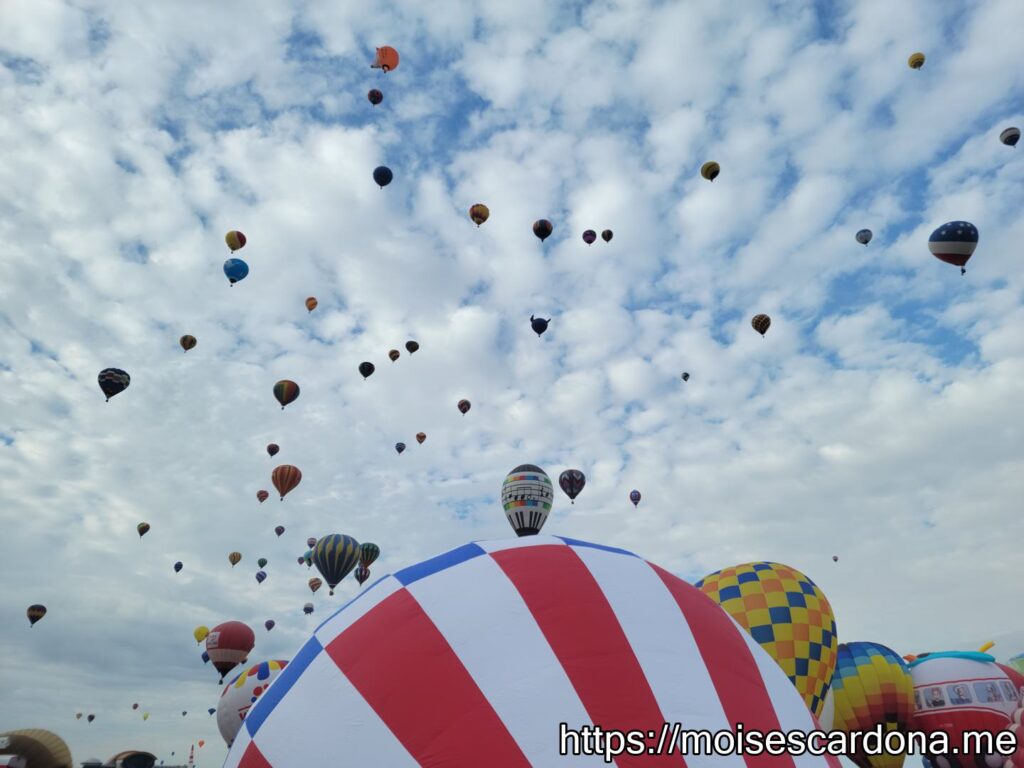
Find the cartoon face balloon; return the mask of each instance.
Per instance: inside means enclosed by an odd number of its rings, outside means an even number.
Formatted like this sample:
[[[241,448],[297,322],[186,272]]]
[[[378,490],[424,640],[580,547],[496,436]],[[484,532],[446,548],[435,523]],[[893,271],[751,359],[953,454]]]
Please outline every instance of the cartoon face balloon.
[[[238,675],[225,686],[217,707],[217,724],[221,734],[228,746],[232,744],[252,704],[260,697],[270,684],[287,665],[287,660],[270,660],[250,667]]]

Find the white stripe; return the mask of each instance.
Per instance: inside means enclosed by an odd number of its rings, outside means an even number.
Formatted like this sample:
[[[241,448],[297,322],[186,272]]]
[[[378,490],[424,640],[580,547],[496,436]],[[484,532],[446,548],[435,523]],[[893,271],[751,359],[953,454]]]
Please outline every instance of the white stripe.
[[[416,768],[417,763],[339,669],[327,653],[321,653],[307,668],[257,732],[254,740],[270,764],[279,768],[294,766],[321,766],[339,764],[358,766],[386,766],[390,768]]]
[[[479,541],[473,542],[486,552],[491,553],[511,549],[522,548],[540,545],[551,545],[566,546],[566,543],[560,539],[552,536],[542,535],[518,537],[513,539]]]
[[[569,679],[518,591],[493,559],[487,556],[474,558],[415,582],[407,588],[445,638],[532,765],[562,765],[605,766],[598,756],[559,756],[559,723],[564,722],[573,730],[592,722]],[[389,765],[384,761],[376,761],[374,765]]]
[[[933,255],[934,254],[969,255],[977,248],[977,242],[946,241],[944,242],[930,242],[929,247]]]
[[[237,768],[251,740],[247,730],[243,724],[235,738],[226,760],[222,768]]]
[[[667,722],[681,724],[682,729],[732,730],[731,726],[689,626],[674,597],[651,566],[640,558],[587,547],[572,547],[593,575],[608,600],[632,648]],[[745,761],[739,755],[688,755],[685,760],[690,767],[743,768]]]
[[[370,591],[363,593],[357,598],[342,608],[333,616],[328,619],[315,630],[314,635],[325,648],[332,641],[342,632],[391,595],[404,587],[394,576],[389,574],[378,581]]]

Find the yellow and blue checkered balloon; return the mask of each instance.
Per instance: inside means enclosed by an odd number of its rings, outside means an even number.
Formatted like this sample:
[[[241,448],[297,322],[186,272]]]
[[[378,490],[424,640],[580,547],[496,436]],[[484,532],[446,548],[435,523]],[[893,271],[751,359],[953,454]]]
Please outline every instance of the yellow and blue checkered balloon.
[[[820,714],[835,668],[838,643],[834,615],[826,597],[813,581],[796,569],[773,562],[756,562],[726,568],[707,576],[695,585],[727,611],[779,664],[794,684],[815,717]]]

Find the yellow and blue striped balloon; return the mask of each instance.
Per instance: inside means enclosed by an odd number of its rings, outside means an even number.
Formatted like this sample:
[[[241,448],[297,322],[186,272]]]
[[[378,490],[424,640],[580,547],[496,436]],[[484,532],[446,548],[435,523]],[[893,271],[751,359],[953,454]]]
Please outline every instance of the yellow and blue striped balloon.
[[[335,586],[349,573],[353,570],[358,563],[360,555],[360,545],[353,537],[341,534],[331,534],[318,540],[313,550],[313,562],[329,586],[331,596]]]

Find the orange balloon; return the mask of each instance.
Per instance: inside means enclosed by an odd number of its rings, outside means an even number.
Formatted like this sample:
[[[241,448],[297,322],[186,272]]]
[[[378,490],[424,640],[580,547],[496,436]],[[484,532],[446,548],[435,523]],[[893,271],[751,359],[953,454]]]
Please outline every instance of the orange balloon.
[[[198,745],[201,749],[205,744],[205,740],[200,739],[198,742]]]
[[[307,309],[310,313],[318,306],[318,302],[316,298],[311,296],[305,300],[305,305]]]
[[[421,445],[426,439],[426,434],[422,432],[416,434],[416,439]]]
[[[376,57],[375,61],[370,67],[382,69],[385,73],[398,67],[399,63],[399,54],[395,49],[389,46],[376,47]]]
[[[272,481],[275,487],[279,492],[281,500],[292,490],[299,484],[302,478],[302,473],[297,467],[290,465],[280,465],[273,470],[272,475]]]

